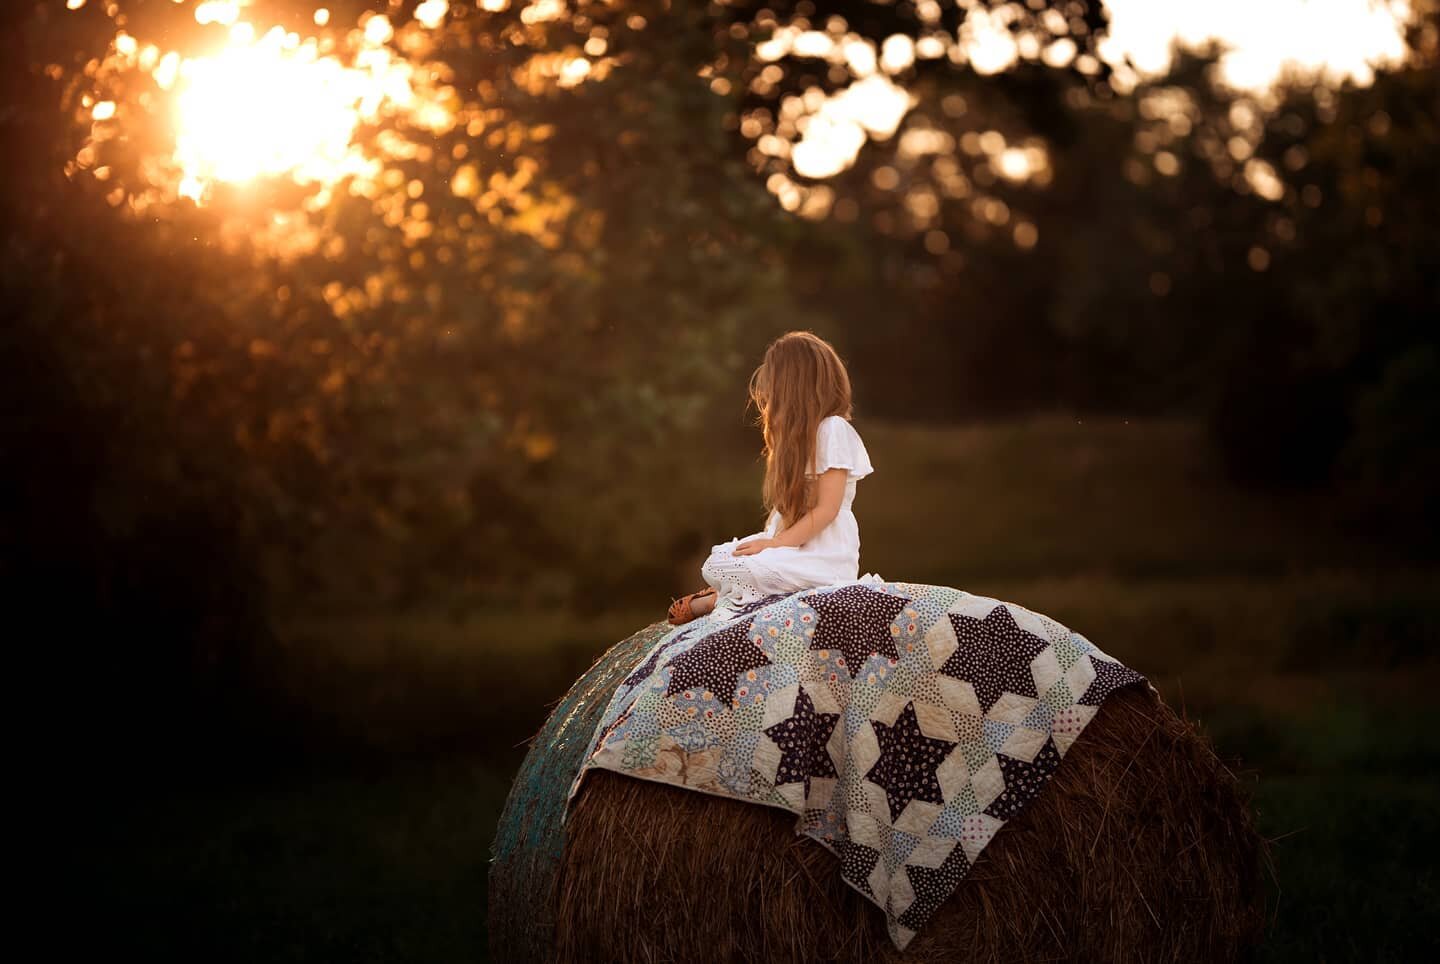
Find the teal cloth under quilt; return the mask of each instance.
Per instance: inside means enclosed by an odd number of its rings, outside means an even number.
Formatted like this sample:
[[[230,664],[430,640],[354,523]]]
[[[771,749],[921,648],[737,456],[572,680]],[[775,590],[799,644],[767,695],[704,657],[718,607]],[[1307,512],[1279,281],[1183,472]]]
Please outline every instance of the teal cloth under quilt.
[[[562,825],[568,790],[583,759],[596,726],[615,688],[674,627],[658,621],[612,647],[588,669],[556,706],[536,737],[513,783],[493,841],[489,877],[489,912],[492,944],[502,938],[512,941],[524,934],[525,945],[491,946],[497,959],[513,962],[553,960],[554,926],[554,890],[565,840]]]

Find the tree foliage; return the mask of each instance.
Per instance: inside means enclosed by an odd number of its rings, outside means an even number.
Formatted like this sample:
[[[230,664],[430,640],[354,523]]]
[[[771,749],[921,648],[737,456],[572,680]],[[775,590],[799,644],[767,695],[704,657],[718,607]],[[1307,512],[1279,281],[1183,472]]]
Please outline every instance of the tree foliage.
[[[343,571],[351,593],[416,594],[439,563],[478,587],[513,593],[543,571],[623,574],[669,546],[650,491],[621,481],[662,475],[683,487],[689,468],[669,455],[666,439],[697,428],[718,391],[738,382],[742,332],[775,328],[788,313],[778,251],[788,226],[728,147],[727,102],[696,76],[716,51],[700,7],[643,2],[578,5],[552,20],[533,20],[524,4],[493,13],[458,4],[441,30],[402,26],[392,41],[413,63],[412,83],[427,110],[395,108],[359,134],[382,165],[332,188],[274,178],[235,187],[215,183],[200,208],[176,196],[176,174],[161,164],[168,103],[144,65],[147,37],[202,46],[211,40],[185,5],[132,4],[129,19],[86,7],[72,15],[39,10],[29,25],[34,76],[20,108],[40,160],[10,182],[11,240],[29,262],[15,284],[28,285],[36,262],[72,302],[44,339],[61,341],[79,376],[122,410],[149,384],[162,435],[130,450],[136,462],[187,462],[181,472],[233,490],[245,533],[263,552],[279,588],[323,589],[334,558],[384,547],[372,572]],[[553,70],[595,36],[604,39],[603,77],[561,87]],[[276,2],[246,12],[294,24],[297,7]],[[111,117],[85,125],[97,99],[115,103]],[[127,57],[114,46],[117,29],[136,39]],[[367,5],[332,8],[333,24]],[[414,5],[388,6],[398,24]],[[331,40],[345,57],[346,27]]]

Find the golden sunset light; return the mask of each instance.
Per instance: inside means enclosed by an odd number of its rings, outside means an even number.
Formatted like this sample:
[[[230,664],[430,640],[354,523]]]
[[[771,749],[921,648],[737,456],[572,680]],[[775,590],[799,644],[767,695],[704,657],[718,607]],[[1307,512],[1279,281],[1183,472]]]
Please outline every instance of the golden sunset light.
[[[296,36],[275,28],[256,40],[239,33],[221,53],[182,62],[176,107],[176,160],[182,172],[181,195],[198,200],[215,180],[240,184],[262,175],[290,174],[298,182],[332,183],[347,175],[375,171],[378,163],[357,151],[352,139],[361,120],[371,120],[388,94],[384,79],[366,70],[344,67],[335,57],[320,57],[315,40],[298,43]],[[403,79],[396,87],[404,92]]]
[[[262,177],[286,177],[297,184],[327,187],[350,178],[362,185],[382,173],[386,152],[360,137],[363,125],[381,126],[402,116],[408,125],[439,132],[454,126],[454,110],[448,95],[417,81],[417,64],[392,46],[398,30],[385,15],[367,15],[345,34],[306,37],[278,26],[262,30],[242,18],[248,5],[236,0],[206,0],[193,7],[195,23],[226,31],[220,49],[187,57],[121,31],[116,33],[106,65],[116,70],[137,70],[150,75],[156,88],[170,98],[168,114],[173,151],[151,164],[152,171],[169,170],[172,195],[206,204],[217,184],[244,185]],[[422,31],[440,28],[449,12],[448,0],[427,0],[416,7],[406,29]],[[116,120],[116,103],[104,99],[90,108],[97,143],[113,135],[101,124]],[[312,20],[321,29],[332,22],[328,8],[316,8]],[[83,168],[92,149],[87,147],[76,159]]]
[[[1257,94],[1286,79],[1366,84],[1376,68],[1404,57],[1403,32],[1412,12],[1409,2],[1275,0],[1261,5],[1225,0],[1196,7],[1172,0],[1104,0],[1110,25],[1091,48],[1099,58],[1082,52],[1083,26],[1053,7],[1037,12],[1018,2],[988,6],[961,0],[968,13],[957,32],[927,32],[917,40],[896,33],[878,42],[862,37],[834,18],[824,30],[808,23],[778,24],[754,52],[765,67],[754,82],[757,92],[773,86],[790,58],[818,59],[850,74],[850,83],[828,92],[818,88],[784,99],[778,125],[767,131],[747,119],[741,129],[754,132],[759,152],[784,162],[799,177],[819,181],[851,168],[865,144],[894,137],[917,102],[906,83],[917,62],[942,58],[982,76],[998,74],[1027,62],[1094,75],[1102,60],[1112,68],[1111,84],[1122,92],[1169,69],[1176,48],[1221,47],[1215,82]],[[190,57],[118,32],[111,57],[148,72],[172,100],[174,193],[204,204],[217,184],[243,185],[262,177],[286,177],[301,185],[334,185],[347,178],[372,179],[384,169],[383,157],[356,140],[365,125],[383,126],[398,111],[425,128],[446,129],[454,123],[453,108],[417,89],[411,45],[398,44],[397,31],[435,31],[452,15],[449,0],[424,0],[404,23],[368,13],[348,34],[311,37],[248,22],[246,0],[204,0],[192,7],[195,23],[227,31],[221,49]],[[556,51],[535,56],[534,76],[563,88],[606,76],[610,64]],[[1010,182],[1029,181],[1040,148],[1032,146],[1028,154],[1005,148],[984,151],[994,172]],[[563,7],[554,0],[539,0],[520,8],[523,23],[553,21]],[[1277,189],[1253,164],[1245,176],[1267,197]],[[796,210],[806,188],[785,177],[786,207]],[[114,103],[104,99],[92,108],[95,123],[116,121]],[[312,21],[322,30],[333,21],[329,9],[316,7]],[[940,8],[926,3],[916,9],[921,20],[934,21]],[[585,52],[603,54],[608,42],[595,36]],[[481,10],[502,10],[505,0],[484,0]]]

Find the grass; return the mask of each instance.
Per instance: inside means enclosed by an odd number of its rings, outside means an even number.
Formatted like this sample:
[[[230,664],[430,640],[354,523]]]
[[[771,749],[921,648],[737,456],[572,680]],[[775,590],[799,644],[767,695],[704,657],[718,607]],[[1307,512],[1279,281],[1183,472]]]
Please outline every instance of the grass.
[[[1167,699],[1204,724],[1222,754],[1251,783],[1261,830],[1276,841],[1275,919],[1262,961],[1369,961],[1434,956],[1438,941],[1428,922],[1437,901],[1435,808],[1440,799],[1440,743],[1427,712],[1440,644],[1440,569],[1393,557],[1367,540],[1328,495],[1278,497],[1237,490],[1220,475],[1197,427],[1188,421],[1050,418],[943,429],[860,421],[878,472],[862,483],[855,507],[863,531],[862,569],[893,579],[952,585],[1016,602],[1057,618],[1153,679]],[[498,611],[297,617],[283,623],[285,677],[315,743],[371,763],[277,786],[174,797],[122,807],[74,848],[111,947],[153,960],[460,961],[483,959],[485,857],[511,773],[550,704],[597,654],[662,613],[669,594],[692,582],[699,557],[675,559],[676,585],[655,587],[653,606],[626,604],[598,613]],[[738,512],[756,483],[754,464],[739,456],[718,470],[705,496],[731,508],[679,505],[685,519],[711,520],[723,537],[750,530]]]
[[[1361,534],[1325,496],[1267,495],[1236,489],[1221,473],[1198,423],[1190,421],[1049,417],[944,429],[887,423],[859,424],[878,471],[860,484],[855,510],[861,522],[863,569],[904,573],[903,579],[960,585],[1001,580],[1011,583],[1079,576],[1111,576],[1127,582],[1273,576],[1320,560],[1352,565],[1364,560]]]
[[[1440,878],[1432,865],[1440,837],[1433,815],[1440,802],[1440,736],[1431,725],[1429,709],[1414,703],[1383,702],[1348,693],[1290,715],[1238,705],[1205,718],[1206,727],[1222,753],[1244,751],[1251,764],[1242,774],[1251,785],[1260,830],[1273,840],[1277,877],[1271,899],[1273,923],[1260,959],[1267,961],[1389,961],[1433,959],[1440,946],[1433,928],[1433,908],[1440,905]]]
[[[323,777],[288,786],[257,788],[244,794],[212,791],[171,796],[120,807],[77,834],[71,859],[84,869],[94,908],[87,908],[84,929],[69,936],[84,941],[102,936],[107,956],[133,954],[147,961],[308,962],[472,961],[485,959],[485,903],[488,848],[508,784],[508,774],[460,758],[392,768],[381,775]]]
[[[1266,777],[1255,800],[1262,830],[1275,837],[1274,829],[1285,828],[1274,849],[1279,875],[1272,929],[1262,958],[1271,961],[1404,961],[1435,958],[1440,942],[1433,930],[1434,907],[1440,906],[1440,884],[1429,858],[1440,844],[1433,815],[1440,802],[1440,783],[1433,778],[1407,779],[1391,773],[1360,779],[1346,773]]]

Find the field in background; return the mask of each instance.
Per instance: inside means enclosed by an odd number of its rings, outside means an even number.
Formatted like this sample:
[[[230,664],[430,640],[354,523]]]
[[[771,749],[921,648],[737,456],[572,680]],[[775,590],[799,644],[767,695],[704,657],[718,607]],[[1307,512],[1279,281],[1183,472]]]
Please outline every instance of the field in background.
[[[1275,926],[1263,960],[1399,960],[1438,948],[1427,917],[1440,902],[1440,884],[1428,858],[1440,843],[1432,816],[1440,802],[1440,743],[1427,714],[1440,648],[1440,568],[1393,556],[1370,542],[1342,505],[1323,496],[1268,496],[1239,491],[1220,476],[1198,428],[1191,422],[1053,417],[970,427],[936,428],[859,420],[878,472],[858,490],[863,569],[890,579],[945,584],[1019,603],[1057,618],[1152,679],[1173,705],[1200,721],[1253,791],[1262,830],[1276,841]],[[246,795],[201,795],[125,810],[77,840],[76,859],[102,864],[92,895],[120,945],[151,957],[220,960],[468,960],[483,956],[485,854],[512,770],[549,705],[605,647],[662,615],[671,587],[656,587],[654,605],[589,613],[478,612],[379,618],[293,618],[283,624],[288,684],[321,742],[337,747],[335,772]],[[687,519],[717,526],[715,540],[748,530],[732,508],[754,498],[757,469],[743,454],[715,466],[728,508],[680,506]],[[680,586],[709,543],[678,565]]]

